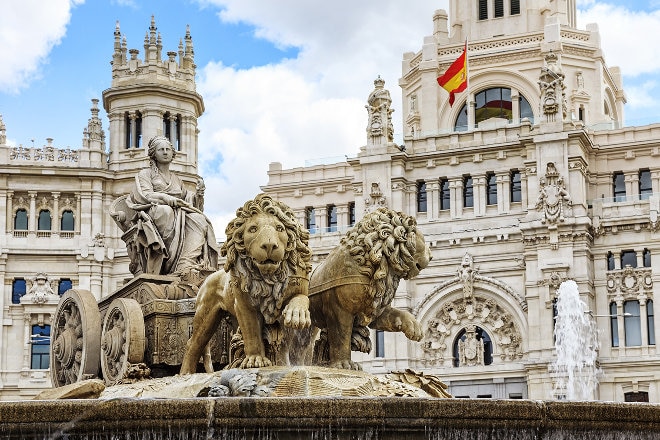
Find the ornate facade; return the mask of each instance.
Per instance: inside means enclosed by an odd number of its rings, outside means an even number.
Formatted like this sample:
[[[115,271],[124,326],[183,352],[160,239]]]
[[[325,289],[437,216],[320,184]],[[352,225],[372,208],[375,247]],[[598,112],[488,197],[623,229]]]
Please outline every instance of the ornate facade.
[[[401,284],[392,305],[411,311],[422,324],[426,334],[421,343],[410,342],[401,334],[373,332],[374,350],[369,355],[352,354],[370,372],[384,372],[409,367],[440,376],[456,397],[530,398],[537,399],[562,398],[556,390],[552,363],[556,357],[553,337],[555,302],[560,283],[573,279],[599,331],[599,400],[647,400],[660,402],[659,354],[655,346],[660,332],[654,322],[654,294],[660,272],[660,242],[658,234],[660,171],[653,159],[660,154],[659,126],[623,127],[625,98],[619,69],[604,64],[597,25],[577,30],[575,1],[528,0],[499,2],[451,0],[449,14],[440,9],[433,16],[433,34],[425,37],[420,50],[404,54],[401,79],[403,118],[404,145],[395,144],[391,135],[391,98],[380,77],[367,99],[366,144],[345,162],[286,170],[278,163],[270,164],[268,184],[261,188],[293,208],[300,220],[315,229],[310,240],[316,262],[322,261],[352,222],[376,207],[384,206],[415,215],[435,258],[417,278]],[[450,107],[447,94],[435,81],[461,53],[468,40],[469,87]]]
[[[122,232],[109,215],[112,201],[131,190],[137,170],[148,166],[147,152],[142,143],[158,134],[166,135],[178,150],[172,168],[193,191],[197,180],[197,119],[204,111],[203,99],[196,91],[193,43],[189,30],[185,32],[178,49],[163,56],[161,38],[153,18],[145,37],[143,57],[139,57],[140,49],[127,49],[127,41],[120,31],[119,24],[115,27],[111,86],[103,92],[103,105],[110,119],[108,146],[99,113],[99,99],[92,100],[91,117],[83,131],[81,148],[57,148],[50,139],[42,147],[22,146],[12,147],[6,144],[6,134],[10,129],[0,120],[0,208],[5,214],[0,217],[0,267],[4,288],[0,300],[3,324],[0,328],[0,400],[29,398],[51,385],[48,370],[49,364],[50,330],[60,295],[72,287],[90,290],[98,300],[108,296],[132,276],[129,270],[126,247],[121,238]]]

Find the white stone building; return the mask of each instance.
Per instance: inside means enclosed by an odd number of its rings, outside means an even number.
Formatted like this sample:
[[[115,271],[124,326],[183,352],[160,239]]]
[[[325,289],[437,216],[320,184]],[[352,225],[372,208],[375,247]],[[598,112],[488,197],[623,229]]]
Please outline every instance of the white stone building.
[[[56,148],[50,139],[43,147],[23,146],[11,147],[6,144],[7,127],[0,121],[0,208],[5,214],[0,219],[0,267],[4,288],[0,300],[2,323],[0,327],[0,400],[31,398],[42,389],[51,387],[48,369],[49,362],[50,330],[60,295],[70,287],[90,290],[97,299],[105,298],[132,276],[128,269],[128,259],[121,232],[108,213],[111,203],[119,196],[129,192],[138,170],[148,166],[148,156],[142,143],[159,133],[170,138],[177,150],[172,167],[193,190],[197,181],[197,118],[205,111],[202,97],[196,92],[193,42],[188,30],[176,51],[162,53],[161,37],[152,18],[141,59],[137,49],[128,50],[126,38],[121,35],[118,23],[115,31],[111,86],[103,92],[103,105],[109,117],[109,146],[98,113],[98,100],[93,100],[89,122],[83,132],[82,147],[77,150]]]
[[[367,101],[368,119],[365,145],[347,162],[290,169],[273,162],[264,190],[290,205],[311,230],[315,261],[320,261],[339,240],[348,226],[367,211],[381,205],[415,215],[435,259],[414,281],[402,282],[393,304],[413,312],[426,330],[423,342],[414,344],[400,334],[373,334],[376,349],[369,355],[353,354],[367,370],[378,373],[409,367],[441,376],[456,397],[530,398],[543,400],[562,396],[555,389],[551,364],[556,359],[553,336],[556,290],[564,280],[574,280],[599,332],[598,360],[602,371],[596,399],[617,401],[646,399],[660,403],[660,357],[655,346],[660,332],[654,324],[654,294],[660,280],[659,200],[660,184],[660,125],[624,127],[624,93],[619,69],[605,64],[597,25],[577,30],[575,0],[482,0],[470,2],[451,0],[449,14],[438,10],[432,19],[433,34],[425,38],[419,51],[404,54],[400,83],[403,99],[403,145],[394,144],[389,93],[379,77]],[[450,107],[447,93],[436,80],[462,52],[467,39],[469,86]]]

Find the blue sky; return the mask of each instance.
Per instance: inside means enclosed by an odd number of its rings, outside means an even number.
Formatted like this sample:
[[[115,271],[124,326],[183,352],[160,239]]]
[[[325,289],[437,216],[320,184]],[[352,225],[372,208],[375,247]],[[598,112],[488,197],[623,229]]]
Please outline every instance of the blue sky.
[[[93,98],[101,98],[102,91],[109,87],[114,26],[117,20],[130,48],[141,48],[153,14],[163,39],[163,51],[176,50],[188,24],[194,42],[198,92],[205,98],[206,111],[200,120],[200,172],[207,182],[207,195],[216,187],[223,197],[208,197],[206,207],[218,230],[222,230],[237,206],[260,191],[258,186],[267,183],[268,162],[279,161],[287,168],[305,165],[305,160],[356,154],[365,139],[366,113],[363,106],[377,76],[384,78],[393,98],[395,130],[401,131],[400,92],[398,85],[403,52],[420,51],[424,36],[432,34],[432,14],[437,9],[448,9],[448,0],[336,0],[332,2],[313,0],[25,0],[4,2],[0,16],[0,45],[3,49],[3,65],[0,71],[0,108],[10,145],[43,145],[50,136],[56,148],[79,148]],[[584,29],[587,23],[598,23],[607,65],[621,66],[628,103],[625,110],[627,125],[640,125],[660,121],[660,57],[653,56],[660,45],[660,0],[578,0],[578,27]],[[108,126],[105,112],[101,112],[105,130]]]

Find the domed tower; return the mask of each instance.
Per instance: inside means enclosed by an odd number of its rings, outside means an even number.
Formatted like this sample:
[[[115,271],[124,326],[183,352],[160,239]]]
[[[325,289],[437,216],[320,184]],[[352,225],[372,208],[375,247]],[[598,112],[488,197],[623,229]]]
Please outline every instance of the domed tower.
[[[121,34],[118,21],[114,33],[114,50],[112,58],[112,78],[111,87],[103,92],[103,105],[109,117],[109,170],[117,172],[120,181],[124,172],[126,178],[134,176],[136,170],[149,166],[146,148],[149,139],[157,135],[164,135],[170,139],[177,153],[172,168],[182,174],[197,175],[198,137],[197,119],[204,111],[203,98],[196,92],[193,41],[188,27],[177,51],[168,51],[164,59],[162,55],[162,41],[153,16],[144,40],[144,51],[142,60],[138,49],[127,49],[126,37]]]

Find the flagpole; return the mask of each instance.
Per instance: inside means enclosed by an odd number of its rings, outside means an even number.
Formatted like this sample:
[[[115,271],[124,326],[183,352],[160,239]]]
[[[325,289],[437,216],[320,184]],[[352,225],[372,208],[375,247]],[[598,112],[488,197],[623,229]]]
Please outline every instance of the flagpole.
[[[470,119],[469,116],[470,112],[472,112],[474,121],[474,110],[470,101],[469,100],[470,98],[471,82],[469,79],[469,68],[468,45],[468,39],[466,36],[464,51],[465,50],[466,75],[467,87],[467,91],[466,108],[468,112],[468,124]],[[468,131],[472,131],[474,127],[468,127]]]

